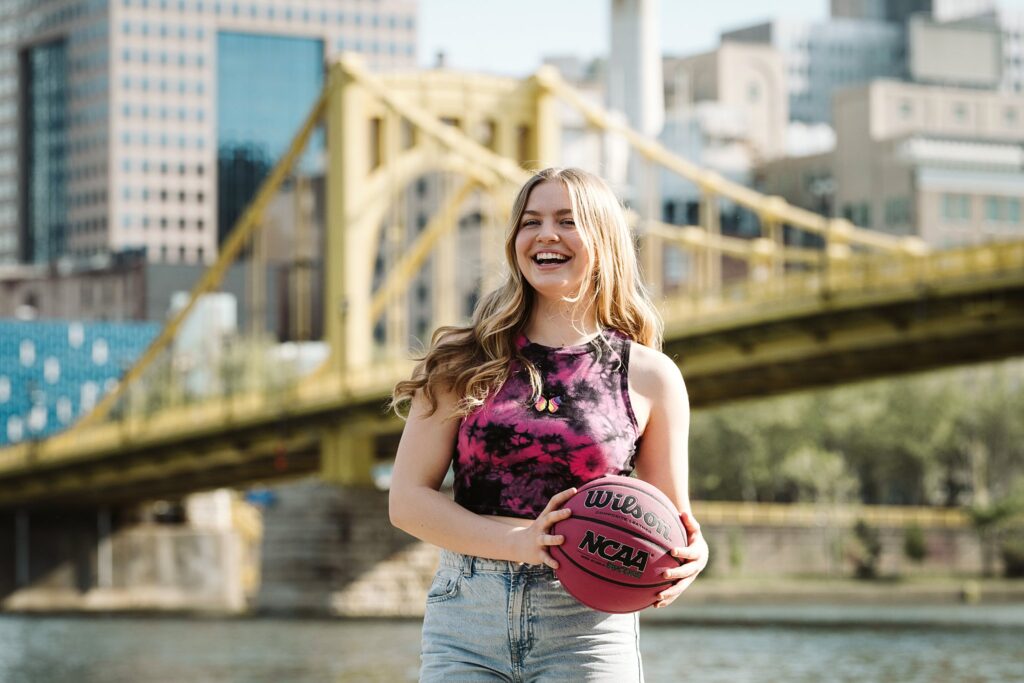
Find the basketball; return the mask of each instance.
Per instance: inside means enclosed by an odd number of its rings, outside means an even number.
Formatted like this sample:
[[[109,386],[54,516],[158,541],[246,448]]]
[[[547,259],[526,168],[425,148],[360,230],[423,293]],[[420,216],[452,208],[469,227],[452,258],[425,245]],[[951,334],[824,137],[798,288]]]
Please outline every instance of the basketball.
[[[552,557],[560,564],[555,574],[566,590],[580,602],[594,609],[611,613],[625,613],[638,611],[657,603],[657,594],[674,583],[661,575],[665,569],[679,566],[683,563],[670,555],[671,549],[686,546],[686,533],[674,504],[655,486],[634,478],[610,475],[583,484],[564,507],[572,509],[572,516],[553,525],[550,533],[565,535],[564,544],[550,547]]]

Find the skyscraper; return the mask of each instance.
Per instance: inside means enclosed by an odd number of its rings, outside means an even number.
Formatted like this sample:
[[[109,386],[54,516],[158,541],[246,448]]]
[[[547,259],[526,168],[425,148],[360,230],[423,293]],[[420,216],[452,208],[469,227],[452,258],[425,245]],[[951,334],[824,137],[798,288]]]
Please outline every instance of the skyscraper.
[[[325,63],[344,50],[364,53],[369,68],[381,70],[415,65],[417,0],[4,0],[0,5],[0,263],[81,260],[107,253],[144,249],[152,262],[205,263],[215,257],[218,243],[298,128],[323,84]],[[316,163],[315,150],[304,163]]]

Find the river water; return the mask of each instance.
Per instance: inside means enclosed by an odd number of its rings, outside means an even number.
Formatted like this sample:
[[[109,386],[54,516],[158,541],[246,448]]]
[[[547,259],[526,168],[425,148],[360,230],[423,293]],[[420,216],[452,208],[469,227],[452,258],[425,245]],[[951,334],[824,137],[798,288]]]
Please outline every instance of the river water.
[[[701,607],[675,612],[680,618],[647,619],[642,628],[641,641],[647,681],[758,682],[956,683],[1024,681],[1024,606],[768,606],[741,607]],[[162,617],[34,616],[0,615],[0,683],[301,683],[355,681],[415,681],[418,662],[419,622],[413,621],[245,618],[237,619]]]

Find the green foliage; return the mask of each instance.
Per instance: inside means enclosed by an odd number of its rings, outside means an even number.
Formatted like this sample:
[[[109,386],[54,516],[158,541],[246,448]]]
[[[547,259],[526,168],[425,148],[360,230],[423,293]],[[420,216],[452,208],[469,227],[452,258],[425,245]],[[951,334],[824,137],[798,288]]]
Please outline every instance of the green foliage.
[[[815,502],[844,503],[855,499],[859,483],[850,471],[842,455],[838,452],[822,450],[810,444],[804,444],[783,458],[779,468],[781,476],[784,495],[795,502]]]
[[[927,547],[923,530],[916,524],[911,524],[904,530],[904,553],[909,560],[920,564],[927,556]]]
[[[1006,576],[1019,576],[1018,571],[1022,557],[1018,552],[1024,550],[1021,546],[1021,535],[1024,528],[1024,475],[1013,480],[1007,494],[993,503],[975,504],[967,510],[979,535],[982,548],[983,574],[992,576],[994,567],[994,557],[997,551],[1003,555]]]
[[[1014,361],[908,377],[900,377],[829,390],[740,403],[694,414],[691,441],[691,467],[694,496],[706,499],[775,502],[807,502],[830,503],[857,500],[872,504],[953,505],[992,504],[1009,496],[1014,480],[1024,475],[1024,361]]]
[[[864,579],[872,579],[878,577],[878,563],[881,553],[881,540],[878,530],[872,527],[863,520],[858,520],[854,526],[852,536],[847,544],[846,551],[847,558],[853,563],[855,578]]]

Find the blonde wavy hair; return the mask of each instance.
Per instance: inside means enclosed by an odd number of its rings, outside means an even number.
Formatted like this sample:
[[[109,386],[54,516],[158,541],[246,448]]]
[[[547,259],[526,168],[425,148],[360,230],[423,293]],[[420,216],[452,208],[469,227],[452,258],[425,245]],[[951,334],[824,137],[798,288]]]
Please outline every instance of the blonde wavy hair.
[[[619,330],[634,341],[656,349],[661,347],[663,323],[642,281],[635,247],[622,203],[602,178],[577,168],[549,168],[538,172],[522,186],[515,198],[505,239],[505,254],[508,272],[502,284],[481,299],[468,326],[447,326],[436,329],[427,352],[419,361],[410,379],[399,382],[393,390],[390,407],[402,415],[417,392],[422,391],[432,415],[438,408],[438,392],[450,392],[459,399],[450,418],[464,417],[482,405],[507,379],[514,359],[528,371],[535,394],[541,394],[541,380],[537,370],[517,349],[516,340],[530,319],[535,293],[518,268],[515,242],[524,210],[534,187],[543,182],[560,182],[567,188],[576,227],[591,256],[589,268],[576,295],[566,300],[578,303],[586,298],[594,308],[599,328]]]

